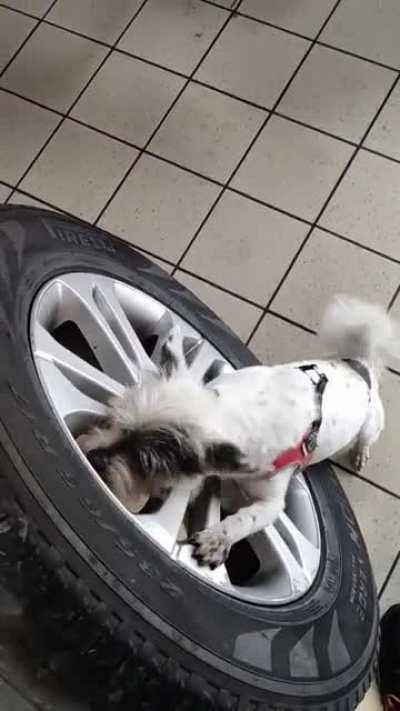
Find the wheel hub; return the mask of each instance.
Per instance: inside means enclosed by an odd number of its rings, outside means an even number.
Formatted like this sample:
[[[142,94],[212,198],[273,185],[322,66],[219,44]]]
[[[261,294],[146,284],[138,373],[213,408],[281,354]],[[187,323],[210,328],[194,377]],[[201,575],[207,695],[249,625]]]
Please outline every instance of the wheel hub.
[[[133,515],[123,508],[91,466],[76,443],[76,437],[84,431],[95,418],[104,414],[110,397],[121,394],[126,386],[139,385],[144,371],[159,372],[160,345],[175,323],[180,326],[186,360],[193,376],[200,382],[208,383],[223,372],[230,372],[232,367],[215,348],[198,334],[189,323],[147,294],[120,281],[94,273],[68,273],[53,279],[42,288],[35,299],[31,315],[31,346],[37,371],[50,405],[70,442],[84,462],[89,476],[95,477],[102,489],[136,526],[176,562],[207,583],[236,598],[264,605],[286,604],[304,595],[312,585],[318,570],[321,552],[318,519],[310,492],[302,474],[294,476],[288,493],[286,510],[273,525],[234,546],[226,564],[213,571],[198,566],[191,555],[192,547],[182,542],[187,535],[220,521],[237,497],[234,484],[230,482],[214,482],[206,488],[195,507],[190,506],[191,485],[182,480],[158,511]]]

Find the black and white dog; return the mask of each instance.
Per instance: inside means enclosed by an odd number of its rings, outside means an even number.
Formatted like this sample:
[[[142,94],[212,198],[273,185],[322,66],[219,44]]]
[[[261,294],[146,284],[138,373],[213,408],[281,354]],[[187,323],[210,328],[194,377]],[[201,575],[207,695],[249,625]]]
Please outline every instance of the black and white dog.
[[[222,375],[207,386],[193,380],[185,360],[179,328],[175,328],[163,345],[165,371],[161,377],[149,376],[140,386],[126,390],[125,394],[110,403],[109,417],[78,439],[89,460],[123,504],[137,511],[138,479],[146,482],[155,494],[163,497],[180,476],[193,477],[193,481],[212,475],[236,480],[248,504],[217,524],[196,534],[191,542],[194,547],[193,554],[200,563],[213,568],[224,562],[233,543],[270,525],[284,509],[286,492],[292,475],[298,469],[331,457],[343,450],[349,450],[355,469],[360,470],[369,457],[369,448],[378,438],[384,426],[384,413],[378,385],[385,355],[397,355],[396,326],[381,307],[344,297],[336,299],[326,312],[321,331],[324,341],[333,351],[332,358],[272,366],[257,366]]]

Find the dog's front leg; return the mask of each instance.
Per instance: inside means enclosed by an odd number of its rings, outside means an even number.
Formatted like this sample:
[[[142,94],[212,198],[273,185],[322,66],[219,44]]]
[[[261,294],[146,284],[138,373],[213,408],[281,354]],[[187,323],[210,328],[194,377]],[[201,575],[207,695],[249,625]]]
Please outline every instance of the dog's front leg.
[[[248,481],[244,483],[240,482],[240,487],[245,498],[252,502],[237,511],[220,522],[194,535],[190,542],[194,548],[192,556],[198,561],[199,565],[208,565],[212,570],[226,561],[232,545],[242,539],[259,531],[272,524],[284,509],[286,493],[294,468],[288,468],[270,479]]]

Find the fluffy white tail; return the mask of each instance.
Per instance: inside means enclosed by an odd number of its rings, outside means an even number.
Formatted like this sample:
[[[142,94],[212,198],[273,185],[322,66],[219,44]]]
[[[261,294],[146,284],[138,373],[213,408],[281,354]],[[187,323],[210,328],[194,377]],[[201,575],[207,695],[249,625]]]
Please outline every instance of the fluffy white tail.
[[[326,310],[320,331],[320,335],[327,346],[334,351],[334,355],[343,358],[365,359],[378,365],[387,358],[391,356],[400,358],[400,342],[398,326],[389,316],[383,307],[367,303],[345,296],[338,296]]]

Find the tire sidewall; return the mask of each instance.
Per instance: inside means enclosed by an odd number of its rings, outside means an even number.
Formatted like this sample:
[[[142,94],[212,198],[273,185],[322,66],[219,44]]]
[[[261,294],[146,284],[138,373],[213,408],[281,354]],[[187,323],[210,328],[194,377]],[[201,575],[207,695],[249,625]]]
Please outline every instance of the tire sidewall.
[[[17,466],[19,475],[34,496],[41,495],[65,523],[62,532],[72,545],[71,531],[89,551],[92,568],[104,579],[103,568],[111,574],[107,582],[124,608],[128,605],[135,614],[149,610],[153,626],[184,650],[242,683],[292,697],[299,694],[298,679],[292,677],[290,651],[312,635],[320,679],[309,678],[305,698],[340,692],[353,679],[363,674],[371,659],[376,642],[376,617],[375,590],[364,544],[350,507],[336,479],[323,465],[307,476],[319,516],[322,542],[322,561],[317,579],[308,594],[297,602],[279,608],[247,604],[218,592],[176,564],[143,535],[102,491],[96,479],[92,477],[53,416],[37,374],[30,349],[29,328],[30,311],[36,294],[47,281],[65,272],[88,271],[115,277],[144,291],[180,315],[205,337],[236,367],[255,364],[255,359],[224,324],[191,294],[143,256],[108,234],[84,224],[41,211],[11,208],[0,212],[0,260],[3,266],[0,288],[0,332],[5,351],[0,364],[2,444]],[[351,661],[351,666],[332,671],[328,648],[334,617]],[[273,647],[272,662],[261,655],[256,667],[253,650],[261,640]]]

